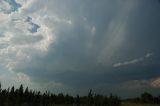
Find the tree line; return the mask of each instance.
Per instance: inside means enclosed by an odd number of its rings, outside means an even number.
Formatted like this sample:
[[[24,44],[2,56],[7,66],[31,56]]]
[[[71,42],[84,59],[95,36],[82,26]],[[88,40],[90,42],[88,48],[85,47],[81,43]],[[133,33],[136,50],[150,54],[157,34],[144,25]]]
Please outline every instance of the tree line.
[[[132,102],[137,103],[150,104],[160,104],[160,96],[154,96],[151,94],[147,92],[143,92],[145,93],[142,93],[140,97],[129,99],[124,100],[124,102]]]
[[[34,90],[27,88],[29,87],[24,88],[23,85],[20,85],[20,87],[15,89],[15,87],[13,86],[10,88],[6,89],[2,89],[0,83],[0,106],[55,106],[59,105],[78,106],[120,106],[121,102],[120,98],[111,94],[110,96],[106,96],[98,94],[93,94],[92,90],[89,91],[88,95],[84,96],[80,96],[78,95],[74,97],[70,95],[61,93],[57,94],[50,93],[49,91],[42,93],[39,91]]]

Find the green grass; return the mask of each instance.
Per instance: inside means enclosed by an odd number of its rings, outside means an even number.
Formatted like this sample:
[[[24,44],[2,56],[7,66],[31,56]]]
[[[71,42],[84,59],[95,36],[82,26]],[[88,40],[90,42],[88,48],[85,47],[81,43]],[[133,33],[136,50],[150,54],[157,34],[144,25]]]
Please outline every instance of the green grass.
[[[120,106],[160,106],[160,105],[149,104],[145,104],[135,103],[122,103],[122,105]]]

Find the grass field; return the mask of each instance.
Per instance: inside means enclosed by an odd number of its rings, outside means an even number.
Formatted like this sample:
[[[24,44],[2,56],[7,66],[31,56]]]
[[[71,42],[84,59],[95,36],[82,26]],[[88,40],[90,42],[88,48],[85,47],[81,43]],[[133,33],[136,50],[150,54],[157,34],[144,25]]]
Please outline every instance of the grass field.
[[[142,104],[130,103],[122,103],[122,105],[120,106],[160,106],[160,105],[148,104]]]

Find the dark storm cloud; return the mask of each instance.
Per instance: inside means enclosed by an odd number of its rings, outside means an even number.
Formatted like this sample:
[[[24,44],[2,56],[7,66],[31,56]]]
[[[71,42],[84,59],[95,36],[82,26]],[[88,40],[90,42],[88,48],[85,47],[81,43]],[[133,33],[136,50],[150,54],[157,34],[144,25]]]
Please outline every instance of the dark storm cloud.
[[[31,77],[32,80],[38,82],[46,82],[53,81],[64,84],[70,86],[74,88],[91,88],[96,86],[100,84],[108,84],[113,85],[125,82],[131,80],[148,80],[154,78],[160,77],[160,65],[159,67],[160,59],[160,50],[158,47],[160,44],[159,39],[160,41],[160,29],[160,15],[159,13],[160,9],[160,5],[157,0],[134,0],[130,1],[108,0],[95,1],[89,0],[77,1],[73,0],[67,1],[59,1],[55,0],[54,2],[48,4],[49,11],[52,11],[60,17],[65,17],[65,19],[70,19],[72,22],[72,27],[68,27],[65,25],[59,25],[55,26],[56,31],[56,41],[51,44],[47,53],[45,56],[37,56],[33,57],[32,62],[27,64],[22,64],[14,69],[18,72],[23,72]],[[144,57],[148,53],[153,53],[153,55],[148,58],[134,64],[131,64],[120,67],[113,67],[113,64],[134,59],[141,57]]]

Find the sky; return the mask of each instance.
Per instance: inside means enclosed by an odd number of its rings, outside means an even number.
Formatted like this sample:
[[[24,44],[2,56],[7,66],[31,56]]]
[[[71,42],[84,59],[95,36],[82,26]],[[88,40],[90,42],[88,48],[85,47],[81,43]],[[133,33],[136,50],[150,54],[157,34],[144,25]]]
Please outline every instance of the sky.
[[[30,88],[42,91],[48,90],[54,93],[68,93],[72,95],[78,94],[82,95],[86,95],[91,88],[93,92],[107,95],[111,93],[124,97],[135,97],[139,95],[143,92],[149,92],[156,95],[160,95],[160,47],[159,49],[160,41],[160,4],[159,0],[0,0],[0,79],[3,88],[14,86],[18,87],[21,84]]]

